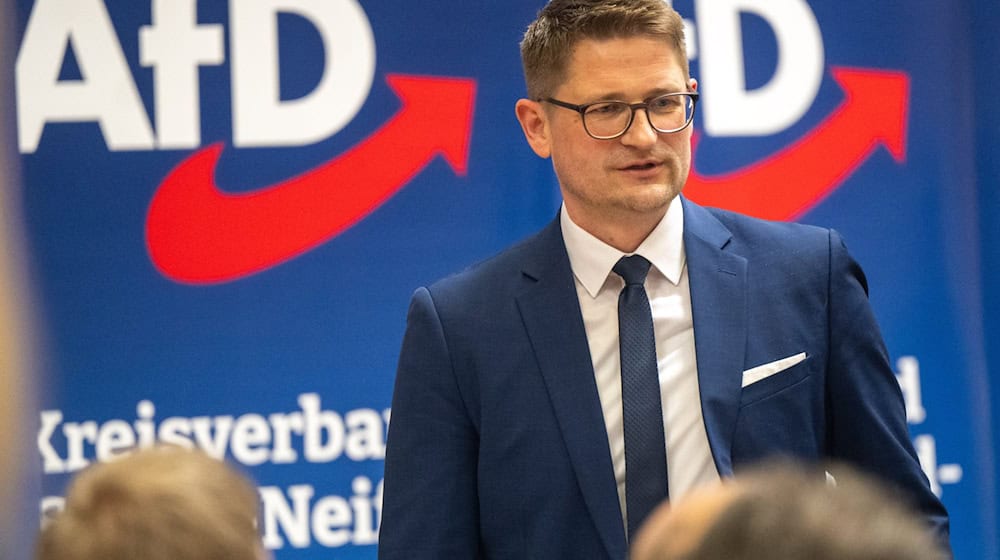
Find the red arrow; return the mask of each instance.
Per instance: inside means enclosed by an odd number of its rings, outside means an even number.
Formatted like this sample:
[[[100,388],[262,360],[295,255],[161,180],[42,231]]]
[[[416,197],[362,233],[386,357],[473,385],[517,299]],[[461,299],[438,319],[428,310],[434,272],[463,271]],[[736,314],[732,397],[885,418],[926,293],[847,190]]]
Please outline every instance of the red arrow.
[[[884,144],[897,162],[905,161],[906,128],[909,96],[909,77],[902,72],[831,68],[833,76],[845,92],[845,101],[813,130],[795,143],[776,154],[742,169],[719,176],[705,177],[692,169],[684,190],[685,195],[699,204],[724,208],[768,219],[781,220],[792,219],[809,210],[834,190],[865,161],[880,143]],[[696,137],[692,144],[696,151],[698,142]]]
[[[316,168],[282,182],[253,192],[234,194],[222,192],[214,182],[215,169],[222,151],[222,144],[211,145],[181,162],[163,181],[150,204],[146,224],[146,240],[151,259],[163,274],[179,282],[203,284],[231,281],[277,265],[307,251],[348,229],[390,198],[440,153],[459,176],[466,174],[475,90],[475,80],[392,75],[386,81],[402,101],[402,108],[378,130],[345,153]]]

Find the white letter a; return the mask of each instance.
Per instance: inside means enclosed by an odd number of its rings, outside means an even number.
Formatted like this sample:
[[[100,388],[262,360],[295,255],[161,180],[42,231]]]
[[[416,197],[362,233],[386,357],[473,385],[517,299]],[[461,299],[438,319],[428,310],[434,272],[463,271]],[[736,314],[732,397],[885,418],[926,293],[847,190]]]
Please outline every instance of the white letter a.
[[[153,133],[106,8],[101,0],[37,0],[30,16],[16,64],[17,107],[19,126],[19,148],[22,153],[32,153],[36,150],[46,122],[99,122],[109,150],[128,150],[151,149],[153,145]],[[83,80],[59,81],[59,75],[67,48],[71,46],[76,57]]]

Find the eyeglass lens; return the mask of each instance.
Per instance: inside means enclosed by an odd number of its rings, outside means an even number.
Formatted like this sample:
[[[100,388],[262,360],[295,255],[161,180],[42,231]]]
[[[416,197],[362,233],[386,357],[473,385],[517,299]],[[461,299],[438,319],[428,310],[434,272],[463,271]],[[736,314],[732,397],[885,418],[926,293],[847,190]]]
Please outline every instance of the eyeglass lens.
[[[650,100],[646,105],[646,115],[651,125],[660,132],[673,132],[684,128],[692,119],[694,103],[687,94],[668,94]],[[633,111],[629,103],[617,101],[608,101],[589,105],[584,113],[584,126],[591,135],[599,137],[612,137],[622,134],[629,126]]]

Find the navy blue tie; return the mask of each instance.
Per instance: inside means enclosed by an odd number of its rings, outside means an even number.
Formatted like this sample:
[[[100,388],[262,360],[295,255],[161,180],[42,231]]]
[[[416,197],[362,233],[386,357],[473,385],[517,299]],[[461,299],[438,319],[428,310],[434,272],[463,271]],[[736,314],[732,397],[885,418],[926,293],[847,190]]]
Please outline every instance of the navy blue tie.
[[[612,270],[626,281],[619,297],[619,341],[620,345],[624,435],[626,466],[626,496],[628,535],[629,542],[651,511],[668,496],[666,455],[659,381],[651,308],[643,285],[651,263],[639,255],[621,257]]]

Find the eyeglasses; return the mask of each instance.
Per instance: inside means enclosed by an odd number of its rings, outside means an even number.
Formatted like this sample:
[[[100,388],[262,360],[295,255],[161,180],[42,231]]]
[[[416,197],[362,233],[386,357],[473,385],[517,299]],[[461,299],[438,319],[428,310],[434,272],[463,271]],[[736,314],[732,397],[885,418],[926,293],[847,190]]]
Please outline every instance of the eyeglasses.
[[[654,130],[660,133],[674,133],[685,129],[693,121],[694,111],[700,95],[696,92],[666,93],[647,99],[640,103],[629,103],[622,101],[602,101],[580,105],[565,102],[550,97],[543,100],[554,105],[581,113],[585,130],[593,139],[606,140],[615,139],[625,134],[632,124],[637,109],[645,109],[647,120]]]

